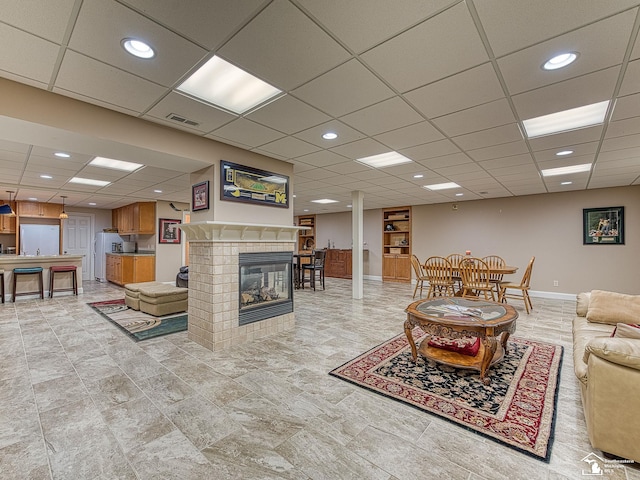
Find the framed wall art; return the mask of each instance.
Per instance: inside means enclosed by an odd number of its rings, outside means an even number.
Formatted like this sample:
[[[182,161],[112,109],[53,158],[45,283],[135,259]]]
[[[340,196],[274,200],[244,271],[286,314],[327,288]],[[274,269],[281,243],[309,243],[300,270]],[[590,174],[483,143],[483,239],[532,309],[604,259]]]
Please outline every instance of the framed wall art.
[[[624,244],[624,207],[618,207],[590,208],[583,209],[583,244],[595,244],[599,245],[606,244]]]
[[[276,207],[289,208],[289,180],[288,176],[244,166],[221,160],[221,200],[243,202]]]
[[[199,183],[192,186],[192,211],[196,211],[205,210],[209,209],[209,181],[206,181]]]
[[[181,231],[178,225],[182,222],[177,219],[170,219],[161,218],[159,221],[159,244],[181,244]]]

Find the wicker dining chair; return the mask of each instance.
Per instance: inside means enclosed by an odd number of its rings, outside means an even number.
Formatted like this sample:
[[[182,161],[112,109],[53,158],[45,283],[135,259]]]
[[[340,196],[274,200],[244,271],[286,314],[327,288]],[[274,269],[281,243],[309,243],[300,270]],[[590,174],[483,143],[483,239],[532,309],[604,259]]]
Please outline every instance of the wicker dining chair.
[[[418,257],[413,253],[411,257],[411,262],[416,278],[416,285],[413,294],[414,299],[417,292],[419,286],[420,288],[420,299],[422,297],[424,282],[428,280],[428,278],[425,273],[422,265],[419,261]]]
[[[427,298],[430,298],[438,296],[454,296],[455,294],[454,287],[455,283],[452,277],[452,268],[450,263],[445,257],[433,256],[427,259],[424,265],[424,271],[428,279],[429,285],[429,289],[427,294]]]
[[[531,300],[529,295],[530,283],[533,265],[535,260],[535,256],[531,258],[523,276],[519,284],[506,281],[505,282],[501,282],[500,287],[499,302],[506,302],[507,298],[523,300],[528,315],[533,308]],[[507,293],[508,289],[516,290],[521,293]]]
[[[494,286],[496,295],[499,296],[500,289],[499,285],[503,280],[504,274],[500,273],[494,273],[492,270],[496,268],[502,268],[507,265],[505,261],[502,257],[495,255],[490,255],[482,258],[482,260],[486,262],[489,267],[490,272],[489,277],[490,282]]]
[[[457,285],[459,290],[463,289],[462,288],[462,279],[461,274],[459,270],[459,266],[462,261],[467,257],[462,254],[449,254],[446,258],[450,263],[452,267],[452,277],[454,281]]]
[[[496,297],[494,293],[494,288],[489,278],[489,268],[486,262],[479,258],[465,258],[460,265],[460,269],[462,276],[462,297],[478,297],[482,291],[485,299],[495,301]]]

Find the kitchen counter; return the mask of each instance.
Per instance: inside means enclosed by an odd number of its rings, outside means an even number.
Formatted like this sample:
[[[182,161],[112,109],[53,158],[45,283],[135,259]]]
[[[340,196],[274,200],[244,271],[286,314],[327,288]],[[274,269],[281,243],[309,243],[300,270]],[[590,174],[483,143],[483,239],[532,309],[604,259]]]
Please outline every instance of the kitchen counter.
[[[13,276],[12,269],[16,268],[43,267],[43,279],[45,291],[45,298],[48,294],[49,282],[49,267],[57,265],[73,265],[77,267],[77,271],[78,293],[82,293],[82,269],[83,255],[26,255],[2,254],[0,257],[0,269],[4,269],[5,285],[5,301],[10,301],[12,294]],[[20,278],[20,289],[17,291],[34,291],[38,289],[38,283],[36,275]],[[56,288],[70,288],[72,284],[71,275],[56,275]],[[71,294],[71,292],[61,292],[60,295],[67,294]],[[40,298],[37,293],[33,298]],[[32,298],[30,296],[19,298]]]
[[[106,253],[109,255],[120,256],[155,256],[155,252],[136,252],[132,253],[114,252],[110,252]]]

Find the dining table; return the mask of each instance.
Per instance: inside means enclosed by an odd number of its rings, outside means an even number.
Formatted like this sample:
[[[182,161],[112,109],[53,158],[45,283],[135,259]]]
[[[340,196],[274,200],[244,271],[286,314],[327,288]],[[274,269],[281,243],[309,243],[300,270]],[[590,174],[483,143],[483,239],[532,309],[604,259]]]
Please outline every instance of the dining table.
[[[516,273],[518,271],[518,267],[514,266],[506,265],[501,266],[489,265],[489,275],[507,275]],[[454,281],[458,282],[462,282],[461,276],[459,272],[458,265],[452,265],[452,277]],[[459,289],[456,293],[457,297],[462,294],[462,289]]]

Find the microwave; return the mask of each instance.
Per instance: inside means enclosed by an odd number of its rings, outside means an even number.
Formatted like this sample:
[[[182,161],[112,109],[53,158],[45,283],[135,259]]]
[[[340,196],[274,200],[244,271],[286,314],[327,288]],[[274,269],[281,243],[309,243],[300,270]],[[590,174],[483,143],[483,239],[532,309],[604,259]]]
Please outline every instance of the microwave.
[[[125,253],[134,253],[136,250],[136,242],[124,241],[122,243],[122,252]]]

